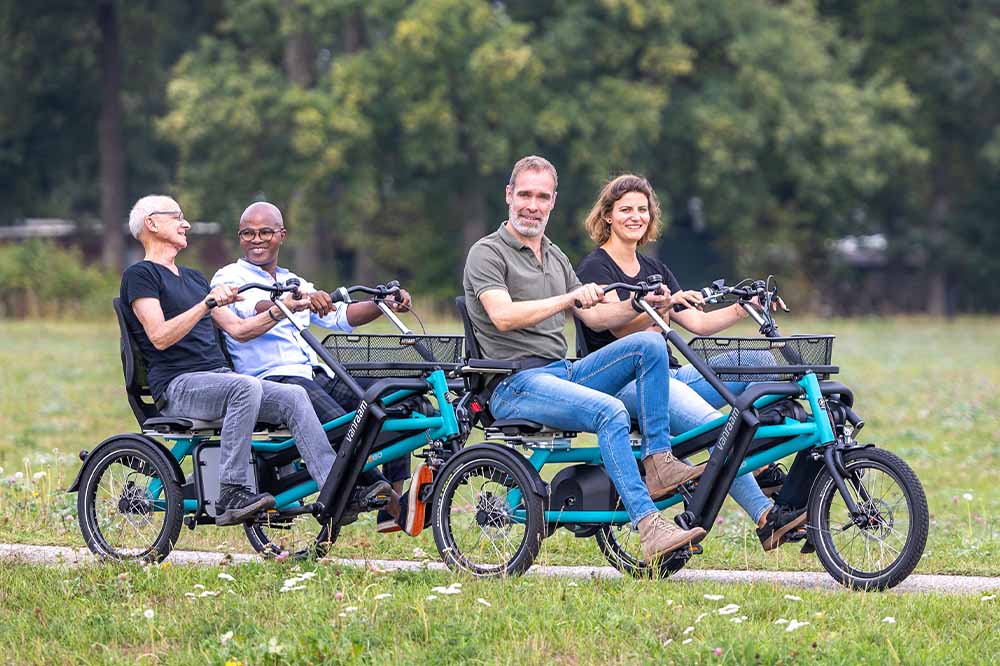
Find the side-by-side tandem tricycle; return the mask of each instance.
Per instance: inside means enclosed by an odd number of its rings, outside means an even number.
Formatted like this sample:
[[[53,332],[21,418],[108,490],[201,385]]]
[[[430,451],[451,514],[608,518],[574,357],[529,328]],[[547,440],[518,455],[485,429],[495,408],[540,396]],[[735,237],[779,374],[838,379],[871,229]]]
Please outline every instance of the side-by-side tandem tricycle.
[[[667,577],[703,550],[701,544],[678,550],[654,562],[643,561],[637,535],[603,466],[598,446],[573,446],[577,434],[520,419],[493,420],[488,399],[495,385],[519,369],[517,362],[483,358],[462,297],[456,300],[465,328],[464,335],[415,334],[385,304],[400,292],[397,282],[384,285],[341,288],[330,294],[335,302],[350,302],[353,295],[368,294],[400,334],[330,334],[323,341],[296,325],[304,342],[359,401],[357,409],[324,425],[339,456],[323,488],[316,487],[283,424],[257,424],[249,463],[255,491],[272,493],[277,506],[243,526],[252,548],[265,555],[323,556],[335,545],[341,527],[365,511],[384,507],[387,497],[359,497],[354,488],[360,472],[403,457],[420,456],[434,472],[433,482],[420,489],[438,551],[450,568],[483,577],[517,575],[530,568],[545,538],[563,527],[579,538],[594,538],[601,553],[616,569],[637,577]],[[732,407],[726,416],[671,438],[679,458],[708,457],[703,474],[654,504],[661,510],[680,505],[674,521],[683,528],[701,526],[710,532],[735,477],[794,454],[788,477],[801,487],[808,514],[803,551],[813,551],[834,580],[852,588],[887,589],[907,578],[923,555],[928,529],[928,509],[921,483],[908,465],[893,453],[855,440],[864,423],[855,411],[855,396],[848,387],[829,378],[839,370],[831,364],[833,335],[780,336],[771,311],[782,304],[773,279],[743,282],[731,287],[720,280],[702,291],[709,303],[736,300],[759,325],[760,337],[698,337],[686,343],[642,297],[662,288],[656,275],[645,282],[606,286],[631,292],[632,303],[664,331],[664,337]],[[184,525],[191,529],[215,522],[221,423],[162,416],[150,399],[142,361],[115,301],[121,327],[121,351],[127,395],[141,432],[114,435],[80,456],[84,464],[69,491],[78,492],[79,521],[86,545],[100,557],[157,561],[169,555]],[[279,296],[298,287],[292,280],[287,284],[251,284],[240,289],[264,289],[295,325]],[[482,430],[483,443],[465,446],[474,428]],[[634,455],[639,456],[639,434],[633,433]],[[747,387],[735,395],[730,381]]]

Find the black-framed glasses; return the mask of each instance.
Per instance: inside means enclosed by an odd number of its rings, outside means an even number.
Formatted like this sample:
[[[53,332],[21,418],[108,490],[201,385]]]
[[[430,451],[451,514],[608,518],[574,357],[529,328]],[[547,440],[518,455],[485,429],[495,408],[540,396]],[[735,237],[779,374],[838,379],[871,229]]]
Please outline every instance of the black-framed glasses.
[[[155,215],[166,215],[170,216],[179,221],[184,221],[185,219],[182,211],[176,210],[172,211],[154,211],[149,213],[146,217],[151,217]]]
[[[238,236],[240,240],[248,242],[252,241],[259,236],[260,240],[266,242],[272,239],[275,234],[282,230],[280,229],[263,228],[255,230],[247,228],[239,231]]]

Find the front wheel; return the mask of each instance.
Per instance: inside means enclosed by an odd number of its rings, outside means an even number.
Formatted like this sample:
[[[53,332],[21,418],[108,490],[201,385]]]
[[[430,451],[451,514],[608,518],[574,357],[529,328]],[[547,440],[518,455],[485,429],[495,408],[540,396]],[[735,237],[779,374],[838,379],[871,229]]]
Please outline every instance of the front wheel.
[[[544,502],[534,489],[532,474],[538,475],[517,453],[488,445],[467,448],[454,456],[442,470],[433,505],[432,529],[437,547],[444,561],[450,568],[468,572],[478,577],[501,577],[521,574],[530,567],[539,551],[544,534]]]
[[[80,526],[84,539],[91,551],[100,557],[121,560],[160,561],[168,555],[178,538],[182,523],[183,493],[172,466],[161,451],[151,444],[133,439],[124,439],[99,448],[89,457],[80,481],[78,496],[78,510]]]
[[[623,525],[602,525],[595,535],[597,546],[609,563],[620,572],[636,578],[666,578],[680,570],[689,559],[689,554],[678,550],[663,556],[655,567],[642,559],[639,536],[637,531],[632,529],[631,525],[627,523]]]
[[[929,526],[928,508],[924,491],[913,470],[896,455],[876,448],[855,449],[844,454],[845,484],[859,511],[852,516],[829,471],[825,467],[817,476],[810,494],[808,511],[810,539],[824,568],[840,583],[851,588],[883,590],[899,584],[912,572],[923,554]]]
[[[243,524],[247,538],[254,550],[266,558],[279,557],[286,553],[293,559],[301,560],[326,557],[339,534],[339,527],[331,528],[329,523],[320,525],[312,515],[306,514],[283,516],[275,512],[264,512],[253,521]]]

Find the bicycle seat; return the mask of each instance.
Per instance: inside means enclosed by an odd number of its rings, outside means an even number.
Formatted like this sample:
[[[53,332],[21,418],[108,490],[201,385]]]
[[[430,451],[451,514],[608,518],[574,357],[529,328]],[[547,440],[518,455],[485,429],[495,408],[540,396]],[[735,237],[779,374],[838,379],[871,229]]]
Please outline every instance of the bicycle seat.
[[[507,435],[530,434],[535,434],[540,432],[546,427],[539,423],[524,419],[503,419],[494,421],[489,428],[499,430]]]
[[[142,425],[143,430],[151,430],[161,433],[177,432],[200,431],[216,431],[221,429],[222,425],[222,419],[209,421],[181,417],[160,416],[148,418],[144,421]]]

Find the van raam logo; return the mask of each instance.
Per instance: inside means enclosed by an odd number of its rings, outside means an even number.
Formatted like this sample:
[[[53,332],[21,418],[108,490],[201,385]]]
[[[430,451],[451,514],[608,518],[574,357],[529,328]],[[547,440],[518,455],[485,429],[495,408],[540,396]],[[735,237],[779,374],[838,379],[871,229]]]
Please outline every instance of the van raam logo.
[[[730,417],[727,422],[717,441],[716,448],[723,451],[726,449],[730,437],[735,428],[737,422],[740,417],[740,410],[734,407],[731,411]]]
[[[365,414],[368,406],[366,401],[362,400],[358,407],[356,414],[346,434],[346,440],[348,443],[352,443],[357,432],[359,425]]]

